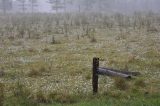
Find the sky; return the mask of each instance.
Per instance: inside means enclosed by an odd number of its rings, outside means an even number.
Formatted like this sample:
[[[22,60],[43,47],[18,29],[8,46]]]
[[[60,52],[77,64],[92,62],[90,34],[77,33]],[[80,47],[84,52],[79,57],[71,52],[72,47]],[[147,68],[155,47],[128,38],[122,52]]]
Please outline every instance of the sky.
[[[110,3],[110,5],[105,5],[104,3],[103,10],[104,11],[110,11],[127,12],[140,11],[145,11],[145,10],[149,11],[150,10],[158,12],[160,11],[160,0],[90,0],[91,2],[89,5],[93,2],[92,1],[94,1],[97,3],[94,3],[92,11],[99,11],[98,9],[98,5],[100,1],[104,1],[107,2],[109,1]],[[39,4],[39,6],[36,10],[39,12],[50,12],[52,11],[51,7],[49,3],[47,3],[47,0],[38,0]],[[88,0],[73,0],[75,3],[76,4],[68,5],[67,6],[68,11],[78,11],[79,7],[80,4],[81,4],[81,10],[85,11],[84,2],[83,4],[82,1],[85,2]],[[17,5],[19,4],[15,5],[17,6],[13,6],[17,8],[14,10],[18,11],[19,9]],[[76,1],[82,2],[80,3],[76,3],[78,2]],[[112,3],[111,2],[115,1],[116,2]],[[149,2],[146,2],[147,1]]]
[[[39,6],[39,11],[46,12],[52,11],[51,10],[51,8],[49,4],[50,3],[46,3],[46,0],[39,0],[40,5]]]
[[[38,0],[39,5],[36,10],[38,12],[50,12],[51,11],[51,7],[50,7],[49,3],[45,2],[48,0]],[[17,2],[15,1],[17,0],[13,0],[14,3],[13,4],[14,11],[17,11],[15,12],[20,11],[19,6],[18,8],[19,3]],[[28,3],[27,2],[27,4],[28,4]]]

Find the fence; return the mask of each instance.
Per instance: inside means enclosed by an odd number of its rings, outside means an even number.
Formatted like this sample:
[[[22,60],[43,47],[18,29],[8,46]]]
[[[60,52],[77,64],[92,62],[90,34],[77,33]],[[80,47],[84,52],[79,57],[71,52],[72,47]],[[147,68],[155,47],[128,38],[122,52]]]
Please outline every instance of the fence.
[[[93,92],[94,94],[98,92],[98,78],[99,76],[97,75],[105,75],[113,77],[123,77],[121,78],[131,79],[133,75],[134,76],[140,75],[140,73],[139,72],[135,72],[123,71],[118,70],[109,68],[103,68],[99,67],[99,58],[93,58],[93,68],[92,66],[93,70],[92,68],[93,72],[92,81]]]

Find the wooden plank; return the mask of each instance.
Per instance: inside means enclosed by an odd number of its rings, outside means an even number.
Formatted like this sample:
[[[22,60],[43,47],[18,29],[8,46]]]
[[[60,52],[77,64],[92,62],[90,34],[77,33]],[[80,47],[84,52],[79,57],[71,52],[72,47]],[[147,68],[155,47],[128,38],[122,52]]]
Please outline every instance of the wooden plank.
[[[118,72],[113,71],[113,70],[101,68],[98,68],[97,72],[98,70],[97,74],[102,75],[104,75],[116,77],[117,76],[118,77],[127,78],[131,78],[131,75],[129,75]]]
[[[99,67],[102,69],[111,70],[115,72],[121,73],[133,76],[136,76],[141,75],[140,72],[134,72],[126,71],[122,71],[114,69],[108,68],[103,68]]]

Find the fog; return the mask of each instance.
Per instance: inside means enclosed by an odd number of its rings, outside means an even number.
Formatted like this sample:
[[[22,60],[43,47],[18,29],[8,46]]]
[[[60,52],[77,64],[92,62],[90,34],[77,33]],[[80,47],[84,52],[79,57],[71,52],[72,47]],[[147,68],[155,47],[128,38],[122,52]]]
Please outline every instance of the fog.
[[[61,12],[65,11],[68,12],[105,12],[109,13],[116,12],[128,13],[132,13],[136,11],[148,11],[159,12],[160,10],[160,6],[159,8],[160,2],[160,0],[58,0],[57,1],[61,1],[59,2],[62,7],[62,4],[64,8],[58,8],[58,11]],[[36,2],[33,6],[36,4],[36,5],[34,8],[34,12],[50,12],[48,13],[52,12],[56,12],[57,11],[52,9],[53,5],[55,6],[55,4],[54,3],[50,4],[48,0],[37,0],[37,4]],[[21,3],[18,1],[25,1],[25,0],[13,0],[12,3],[12,9],[8,9],[7,13],[8,12],[12,12],[14,13],[18,12],[22,12],[22,10],[20,6]],[[31,12],[31,4],[29,1],[29,0],[26,0],[26,2],[24,4],[25,8],[25,12]],[[0,0],[1,2],[1,10],[3,11],[4,8],[7,8],[5,7],[3,2],[4,0]],[[51,1],[56,1],[56,0],[50,0]],[[10,0],[5,0],[7,1],[9,1]],[[31,1],[35,1],[33,0],[31,0]]]

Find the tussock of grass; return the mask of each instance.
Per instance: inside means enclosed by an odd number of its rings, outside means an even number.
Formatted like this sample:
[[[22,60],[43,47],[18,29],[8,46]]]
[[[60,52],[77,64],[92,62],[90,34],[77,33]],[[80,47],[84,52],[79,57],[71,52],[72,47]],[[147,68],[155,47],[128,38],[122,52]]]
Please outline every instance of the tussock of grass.
[[[0,78],[4,76],[5,74],[5,72],[4,71],[0,69]]]
[[[31,66],[30,70],[27,75],[30,77],[33,77],[42,76],[43,74],[48,72],[51,71],[51,67],[47,64],[44,62],[37,62],[30,65]]]
[[[4,97],[4,84],[0,83],[0,106],[3,106],[5,98]]]
[[[53,51],[48,48],[44,48],[43,51],[44,52],[51,52]]]
[[[44,72],[45,73],[49,70],[45,67],[41,66],[39,67],[31,67],[33,68],[29,71],[28,76],[31,77],[42,76]]]
[[[108,94],[109,97],[120,99],[121,98],[125,95],[122,91],[116,90],[112,91],[111,90]]]
[[[28,50],[30,53],[34,53],[38,51],[37,50],[33,48],[29,48]]]
[[[29,77],[33,77],[40,76],[43,74],[38,70],[40,69],[33,69],[35,68],[31,69],[31,70],[28,74]]]
[[[136,80],[134,84],[135,86],[140,87],[146,87],[146,83],[145,83],[144,79],[140,78]]]
[[[38,91],[35,96],[35,100],[39,103],[48,103],[49,101],[45,95],[42,91]]]
[[[15,85],[13,89],[12,88],[13,94],[15,97],[23,97],[28,98],[31,94],[31,93],[28,88],[27,90],[27,87],[24,87],[26,86],[22,84],[18,81]]]
[[[91,43],[96,43],[97,41],[97,39],[93,36],[90,40]]]
[[[85,77],[87,81],[88,80],[91,80],[92,76],[91,77],[91,73],[86,73]]]
[[[118,78],[114,78],[114,85],[117,89],[122,90],[126,90],[130,87],[129,86],[126,80],[122,78],[116,77]]]
[[[16,106],[38,106],[38,105],[34,100],[32,97],[32,94],[30,90],[26,87],[24,86],[26,85],[24,85],[18,81],[13,88],[12,90],[11,88],[11,90],[13,94],[14,95],[11,95],[6,99],[4,104],[6,104],[4,106],[8,105],[6,106],[13,106],[11,105]]]

